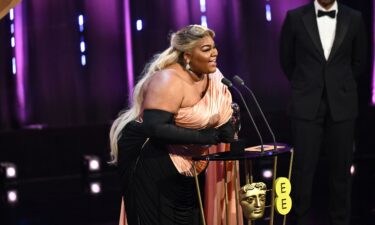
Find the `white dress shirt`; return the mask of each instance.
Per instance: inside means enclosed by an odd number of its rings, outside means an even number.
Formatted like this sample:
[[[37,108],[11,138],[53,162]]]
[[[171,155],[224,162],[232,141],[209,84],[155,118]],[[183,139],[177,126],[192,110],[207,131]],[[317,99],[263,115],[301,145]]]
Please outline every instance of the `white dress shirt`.
[[[324,52],[324,53],[326,60],[328,60],[333,44],[335,37],[337,20],[338,6],[337,2],[336,0],[329,10],[324,9],[316,0],[314,2],[314,3],[316,15],[318,14],[318,10],[327,11],[336,10],[336,14],[335,18],[332,18],[328,16],[316,17],[317,18],[317,22],[320,38]]]

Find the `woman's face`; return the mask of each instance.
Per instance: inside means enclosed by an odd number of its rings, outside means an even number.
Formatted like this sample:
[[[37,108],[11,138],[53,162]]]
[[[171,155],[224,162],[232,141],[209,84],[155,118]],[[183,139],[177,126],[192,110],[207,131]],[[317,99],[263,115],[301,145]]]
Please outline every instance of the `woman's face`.
[[[192,71],[198,74],[203,74],[214,73],[216,70],[216,60],[218,55],[218,51],[215,46],[214,40],[209,36],[207,36],[198,41],[196,47],[193,48],[191,52],[187,53],[185,53],[185,60],[188,60]]]

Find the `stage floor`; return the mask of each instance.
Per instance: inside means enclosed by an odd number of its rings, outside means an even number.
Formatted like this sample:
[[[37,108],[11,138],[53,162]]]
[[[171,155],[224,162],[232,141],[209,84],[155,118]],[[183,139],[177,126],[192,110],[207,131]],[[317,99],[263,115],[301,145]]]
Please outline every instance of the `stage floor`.
[[[121,197],[120,199],[119,177],[115,171],[111,171],[95,175],[90,178],[85,178],[79,174],[75,175],[45,178],[37,179],[38,178],[20,180],[15,183],[6,185],[5,189],[17,191],[17,202],[13,203],[9,203],[3,190],[2,195],[0,213],[0,224],[5,225],[75,225],[118,225]],[[375,209],[373,188],[375,184],[374,174],[368,174],[364,171],[373,171],[373,161],[372,157],[357,159],[358,165],[353,180],[353,208],[352,225],[373,225],[375,220]],[[327,225],[327,210],[328,202],[326,198],[328,194],[324,185],[328,179],[323,170],[317,170],[319,180],[315,184],[313,207],[311,213],[311,224],[316,225]],[[90,183],[100,184],[100,193],[95,194],[90,191]],[[267,221],[257,221],[256,225],[268,224]]]

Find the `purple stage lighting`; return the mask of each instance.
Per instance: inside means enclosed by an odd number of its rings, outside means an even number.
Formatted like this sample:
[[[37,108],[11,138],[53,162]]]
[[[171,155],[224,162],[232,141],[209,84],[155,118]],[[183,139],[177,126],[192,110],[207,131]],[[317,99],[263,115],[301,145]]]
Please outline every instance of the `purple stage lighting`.
[[[101,191],[101,183],[99,182],[94,182],[90,183],[90,193],[95,195],[100,193]]]
[[[263,173],[262,172],[264,178],[271,178],[273,174],[271,170],[264,170]]]
[[[78,21],[79,27],[80,32],[83,32],[84,28],[84,20],[83,15],[79,15],[78,17]]]
[[[15,164],[10,162],[1,162],[0,165],[0,172],[2,177],[6,179],[13,179],[17,177],[17,169]]]
[[[141,31],[143,28],[143,24],[142,19],[141,21],[140,19],[136,21],[136,27],[137,31]]]
[[[375,106],[375,57],[373,57],[373,63],[372,80],[372,105]],[[375,29],[375,4],[373,4],[373,29]],[[373,35],[373,51],[371,52],[374,52],[375,50],[375,35]]]
[[[85,56],[86,46],[84,36],[84,32],[83,34],[84,28],[84,17],[81,13],[78,17],[78,24],[81,37],[80,40],[80,44],[81,60],[81,64],[82,66],[86,66],[87,62],[86,55]]]
[[[201,25],[205,27],[207,27],[208,26],[207,21],[207,17],[203,15],[201,17]]]
[[[126,64],[128,83],[128,88],[129,100],[132,101],[131,97],[133,92],[134,81],[133,60],[132,45],[131,30],[131,26],[130,5],[130,0],[124,0],[124,16],[125,44],[126,60]]]
[[[9,204],[14,204],[18,201],[18,197],[17,190],[8,190],[6,194],[7,200]]]
[[[206,11],[206,0],[200,0],[200,9],[201,13],[205,13]]]
[[[17,111],[19,120],[23,125],[26,121],[26,107],[25,84],[25,62],[27,58],[24,53],[26,48],[25,46],[26,44],[24,37],[24,29],[26,29],[23,18],[24,12],[23,6],[24,2],[22,2],[15,7],[14,14],[14,27],[13,29],[11,24],[11,30],[14,29],[15,45],[14,52],[14,58],[12,64],[13,65],[12,72],[16,75],[17,93]]]
[[[267,3],[265,7],[266,9],[266,20],[270,22],[272,20],[271,7],[269,3]]]
[[[91,172],[95,172],[100,170],[100,158],[98,156],[92,155],[86,155],[83,157],[84,163],[83,161],[86,170],[90,173]]]
[[[84,66],[86,65],[86,56],[85,55],[81,55],[81,65]]]
[[[12,57],[12,71],[13,75],[16,75],[17,71],[17,69],[16,58],[14,57]]]
[[[14,9],[10,9],[9,13],[9,17],[12,22],[14,19]]]

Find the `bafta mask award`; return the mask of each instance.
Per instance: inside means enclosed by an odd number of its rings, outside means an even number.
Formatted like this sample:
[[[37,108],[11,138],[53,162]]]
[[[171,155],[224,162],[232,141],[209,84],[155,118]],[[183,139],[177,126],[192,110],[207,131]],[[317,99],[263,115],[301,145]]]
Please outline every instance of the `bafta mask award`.
[[[247,184],[241,188],[239,192],[240,198],[240,204],[242,208],[245,217],[249,220],[255,220],[263,217],[265,209],[266,199],[266,192],[267,188],[265,183],[261,182]]]

